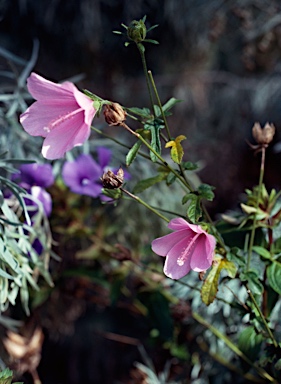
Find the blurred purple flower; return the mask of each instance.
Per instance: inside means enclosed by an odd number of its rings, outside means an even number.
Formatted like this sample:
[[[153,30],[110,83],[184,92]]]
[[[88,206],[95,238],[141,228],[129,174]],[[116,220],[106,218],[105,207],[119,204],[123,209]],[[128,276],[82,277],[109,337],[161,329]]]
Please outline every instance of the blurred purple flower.
[[[64,165],[62,171],[62,177],[65,183],[70,189],[73,192],[81,195],[85,195],[90,196],[95,198],[99,196],[102,200],[106,200],[106,197],[102,195],[102,186],[100,178],[101,178],[104,172],[111,168],[109,166],[112,154],[110,150],[104,147],[97,148],[97,153],[98,161],[96,161],[89,155],[83,154],[79,156],[76,160],[72,161],[67,161]]]
[[[19,167],[20,174],[14,175],[14,179],[19,179],[19,185],[26,189],[29,194],[42,203],[45,213],[48,217],[50,215],[52,208],[52,200],[50,195],[44,188],[51,186],[54,182],[54,177],[51,165],[49,164],[40,164],[34,163],[32,164],[24,164]],[[25,197],[26,204],[31,205],[35,205],[34,201]]]
[[[209,268],[212,264],[216,242],[215,237],[204,231],[200,225],[190,224],[185,220],[181,218],[176,218],[169,221],[168,228],[169,228],[175,231],[175,232],[156,239],[152,243],[152,250],[157,254],[161,256],[166,256],[164,268],[164,273],[169,277],[173,279],[179,279],[189,273],[191,269],[197,272],[203,271]]]
[[[51,164],[41,164],[33,163],[31,164],[24,164],[19,167],[20,173],[20,179],[21,179],[20,183],[25,189],[25,185],[28,188],[32,186],[37,186],[41,187],[46,188],[50,186],[54,183],[54,177]]]
[[[62,177],[65,183],[70,189],[72,192],[83,195],[87,195],[93,197],[98,197],[101,193],[101,187],[100,178],[102,174],[102,168],[90,155],[82,154],[77,159],[73,161],[69,161],[65,162],[62,171]]]

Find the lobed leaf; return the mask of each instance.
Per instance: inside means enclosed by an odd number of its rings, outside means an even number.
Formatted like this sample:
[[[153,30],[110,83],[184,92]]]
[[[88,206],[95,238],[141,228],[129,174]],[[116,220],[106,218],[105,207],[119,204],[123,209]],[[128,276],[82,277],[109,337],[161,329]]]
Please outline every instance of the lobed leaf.
[[[183,146],[182,148],[181,141],[183,141],[187,137],[183,135],[179,135],[175,140],[170,141],[166,143],[165,148],[167,148],[171,147],[171,157],[174,162],[178,164],[180,164],[182,160],[184,153]]]

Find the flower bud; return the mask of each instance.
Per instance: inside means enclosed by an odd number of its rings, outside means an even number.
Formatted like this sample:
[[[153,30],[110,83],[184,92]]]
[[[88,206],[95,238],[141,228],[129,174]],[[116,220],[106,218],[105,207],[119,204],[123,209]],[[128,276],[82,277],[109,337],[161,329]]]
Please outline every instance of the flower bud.
[[[138,20],[140,21],[135,20],[133,21],[132,21],[128,27],[127,31],[127,35],[129,39],[133,40],[135,43],[139,43],[143,41],[145,39],[147,30],[145,24],[143,20]]]
[[[120,104],[116,103],[111,103],[110,105],[106,104],[104,107],[104,114],[106,122],[110,125],[119,125],[125,121],[126,119],[126,113],[123,109]]]
[[[121,187],[122,187],[124,179],[124,172],[122,168],[119,168],[119,169],[116,175],[111,171],[110,170],[103,174],[102,178],[101,179],[103,187],[107,189],[117,189]]]
[[[262,129],[259,123],[255,123],[252,129],[252,133],[254,138],[258,144],[268,146],[268,145],[273,139],[273,137],[275,133],[275,128],[273,124],[266,123],[266,125]]]

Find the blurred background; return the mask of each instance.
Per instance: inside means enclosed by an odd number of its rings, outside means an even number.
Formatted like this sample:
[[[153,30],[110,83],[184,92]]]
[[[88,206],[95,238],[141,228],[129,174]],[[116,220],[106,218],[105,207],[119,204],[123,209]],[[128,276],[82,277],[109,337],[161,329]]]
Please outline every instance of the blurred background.
[[[114,30],[124,31],[120,23],[128,24],[134,19],[139,20],[146,14],[148,27],[159,24],[148,37],[159,41],[159,45],[146,44],[147,66],[153,73],[163,103],[173,96],[182,100],[174,109],[168,123],[174,132],[184,134],[188,139],[182,143],[185,147],[185,159],[201,163],[199,175],[202,181],[214,185],[216,197],[210,208],[213,218],[229,209],[237,208],[240,197],[244,189],[258,183],[259,167],[259,155],[255,156],[245,140],[254,143],[251,134],[252,125],[258,120],[263,126],[267,121],[275,125],[276,133],[273,144],[267,152],[265,182],[269,188],[280,186],[281,145],[280,140],[281,114],[281,1],[247,0],[236,1],[218,0],[61,0],[0,0],[0,48],[28,61],[35,46],[39,43],[38,57],[33,70],[54,82],[78,76],[78,87],[87,89],[106,99],[116,101],[128,107],[149,105],[139,53],[132,44],[125,48],[126,37],[114,34]],[[58,322],[57,332],[50,336],[48,347],[44,349],[40,371],[45,379],[42,383],[113,383],[118,376],[118,382],[141,382],[136,379],[122,381],[133,361],[139,358],[139,352],[135,345],[135,338],[146,338],[152,325],[145,322],[140,326],[139,318],[129,318],[131,339],[122,344],[113,340],[110,333],[106,339],[98,333],[89,344],[87,337],[92,328],[112,331],[116,328],[125,334],[123,308],[108,308],[100,315],[96,309],[88,309],[88,317],[79,317],[84,310],[82,298],[66,295],[64,304],[58,304],[53,296],[54,322]],[[69,314],[69,326],[72,331],[76,320],[77,333],[66,332],[67,336],[60,338],[62,329],[67,329],[64,318],[60,319],[59,313],[70,302],[75,303],[74,312]],[[9,65],[6,55],[0,54],[0,70],[4,70]],[[78,292],[76,287],[65,287],[66,292]],[[115,354],[122,355],[122,368]]]

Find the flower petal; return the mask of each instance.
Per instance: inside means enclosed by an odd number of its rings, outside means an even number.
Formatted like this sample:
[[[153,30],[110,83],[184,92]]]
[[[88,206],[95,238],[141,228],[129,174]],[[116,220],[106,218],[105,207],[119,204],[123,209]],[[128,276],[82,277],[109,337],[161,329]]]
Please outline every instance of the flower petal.
[[[77,105],[75,104],[67,106],[62,106],[57,104],[53,105],[47,105],[40,102],[34,102],[20,117],[20,122],[27,133],[33,136],[41,136],[46,137],[53,128],[52,128],[60,117],[67,115],[73,110],[77,109]],[[81,111],[81,116],[83,116],[83,111]]]
[[[166,256],[173,247],[180,241],[184,239],[187,243],[188,242],[190,238],[186,232],[187,231],[179,231],[177,232],[171,233],[162,237],[156,239],[152,241],[152,248],[153,252],[154,252],[160,256]]]
[[[57,125],[55,129],[50,132],[45,139],[43,144],[42,153],[44,157],[51,160],[63,157],[65,153],[70,150],[74,147],[83,144],[88,138],[90,134],[90,129],[88,125],[83,122],[83,117],[81,117],[81,112],[73,117],[70,125],[69,121],[64,121]]]
[[[36,100],[40,100],[46,102],[50,102],[54,103],[65,104],[74,100],[73,92],[76,88],[71,82],[67,82],[60,84],[54,83],[46,79],[35,73],[31,73],[30,77],[27,80],[27,86],[30,93]]]
[[[21,182],[30,187],[36,185],[40,187],[44,187],[45,188],[51,186],[54,182],[54,177],[52,169],[52,166],[49,164],[39,164],[36,163],[32,164],[22,164],[19,169],[21,173],[20,176]]]
[[[98,157],[98,161],[100,165],[103,170],[107,167],[110,162],[112,153],[108,148],[102,147],[98,147],[97,150]]]
[[[188,244],[189,243],[187,239],[183,239],[180,241],[168,252],[164,267],[164,273],[169,277],[173,279],[179,279],[183,277],[190,272],[191,268],[190,265],[190,257],[186,258],[183,264],[179,265],[178,260],[183,251],[187,248]]]
[[[173,219],[169,222],[168,227],[169,228],[173,230],[177,231],[185,229],[185,230],[189,230],[196,233],[206,233],[201,227],[200,225],[192,224],[188,223],[187,221],[182,218],[177,218]]]
[[[214,254],[214,250],[215,248],[216,242],[215,238],[211,235],[203,235],[203,234],[199,236],[199,237],[193,250],[191,257],[190,265],[192,270],[198,272],[206,270],[211,266]]]

